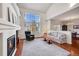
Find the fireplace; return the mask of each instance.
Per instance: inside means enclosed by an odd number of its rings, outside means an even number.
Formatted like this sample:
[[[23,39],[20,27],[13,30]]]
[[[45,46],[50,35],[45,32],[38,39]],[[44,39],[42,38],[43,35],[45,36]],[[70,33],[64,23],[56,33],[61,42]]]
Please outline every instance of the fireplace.
[[[7,56],[11,56],[13,53],[15,49],[15,43],[16,45],[15,40],[15,35],[13,35],[7,39]]]

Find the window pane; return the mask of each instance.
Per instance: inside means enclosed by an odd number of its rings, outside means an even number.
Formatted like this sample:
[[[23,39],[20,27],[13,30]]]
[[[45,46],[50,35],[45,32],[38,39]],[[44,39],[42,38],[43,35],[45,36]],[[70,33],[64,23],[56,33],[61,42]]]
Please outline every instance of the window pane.
[[[39,32],[40,28],[39,24],[40,20],[40,16],[36,14],[29,12],[30,13],[26,13],[24,16],[24,17],[26,24],[26,28],[30,30],[32,33],[36,33]]]
[[[39,18],[40,19],[38,15],[31,13],[27,13],[27,15],[26,13],[24,17],[26,22],[33,22],[31,21],[39,22]]]

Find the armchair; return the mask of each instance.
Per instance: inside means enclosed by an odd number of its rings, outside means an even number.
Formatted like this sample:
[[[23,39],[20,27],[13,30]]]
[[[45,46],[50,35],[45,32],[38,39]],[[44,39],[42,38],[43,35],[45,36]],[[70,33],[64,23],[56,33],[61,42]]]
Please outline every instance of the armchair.
[[[34,36],[33,34],[32,36],[30,31],[25,31],[26,40],[30,41],[33,40],[34,40]]]

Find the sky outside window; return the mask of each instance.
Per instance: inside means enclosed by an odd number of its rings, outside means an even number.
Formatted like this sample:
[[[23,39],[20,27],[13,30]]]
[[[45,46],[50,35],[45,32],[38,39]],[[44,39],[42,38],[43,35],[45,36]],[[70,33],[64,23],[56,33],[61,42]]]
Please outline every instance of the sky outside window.
[[[33,13],[28,13],[24,15],[26,16],[24,16],[25,18],[26,23],[27,22],[31,22],[36,21],[34,22],[39,22],[39,18],[40,20],[39,15],[37,15]]]

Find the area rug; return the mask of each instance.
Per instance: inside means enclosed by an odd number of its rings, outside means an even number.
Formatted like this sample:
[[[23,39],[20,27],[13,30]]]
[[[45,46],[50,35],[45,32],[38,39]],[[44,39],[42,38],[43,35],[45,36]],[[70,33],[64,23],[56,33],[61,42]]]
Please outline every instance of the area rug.
[[[71,53],[66,50],[54,44],[50,44],[50,45],[46,43],[46,42],[42,40],[42,38],[38,39],[36,39],[32,41],[27,41],[25,40],[23,45],[22,56],[66,56],[71,55],[69,54]]]

